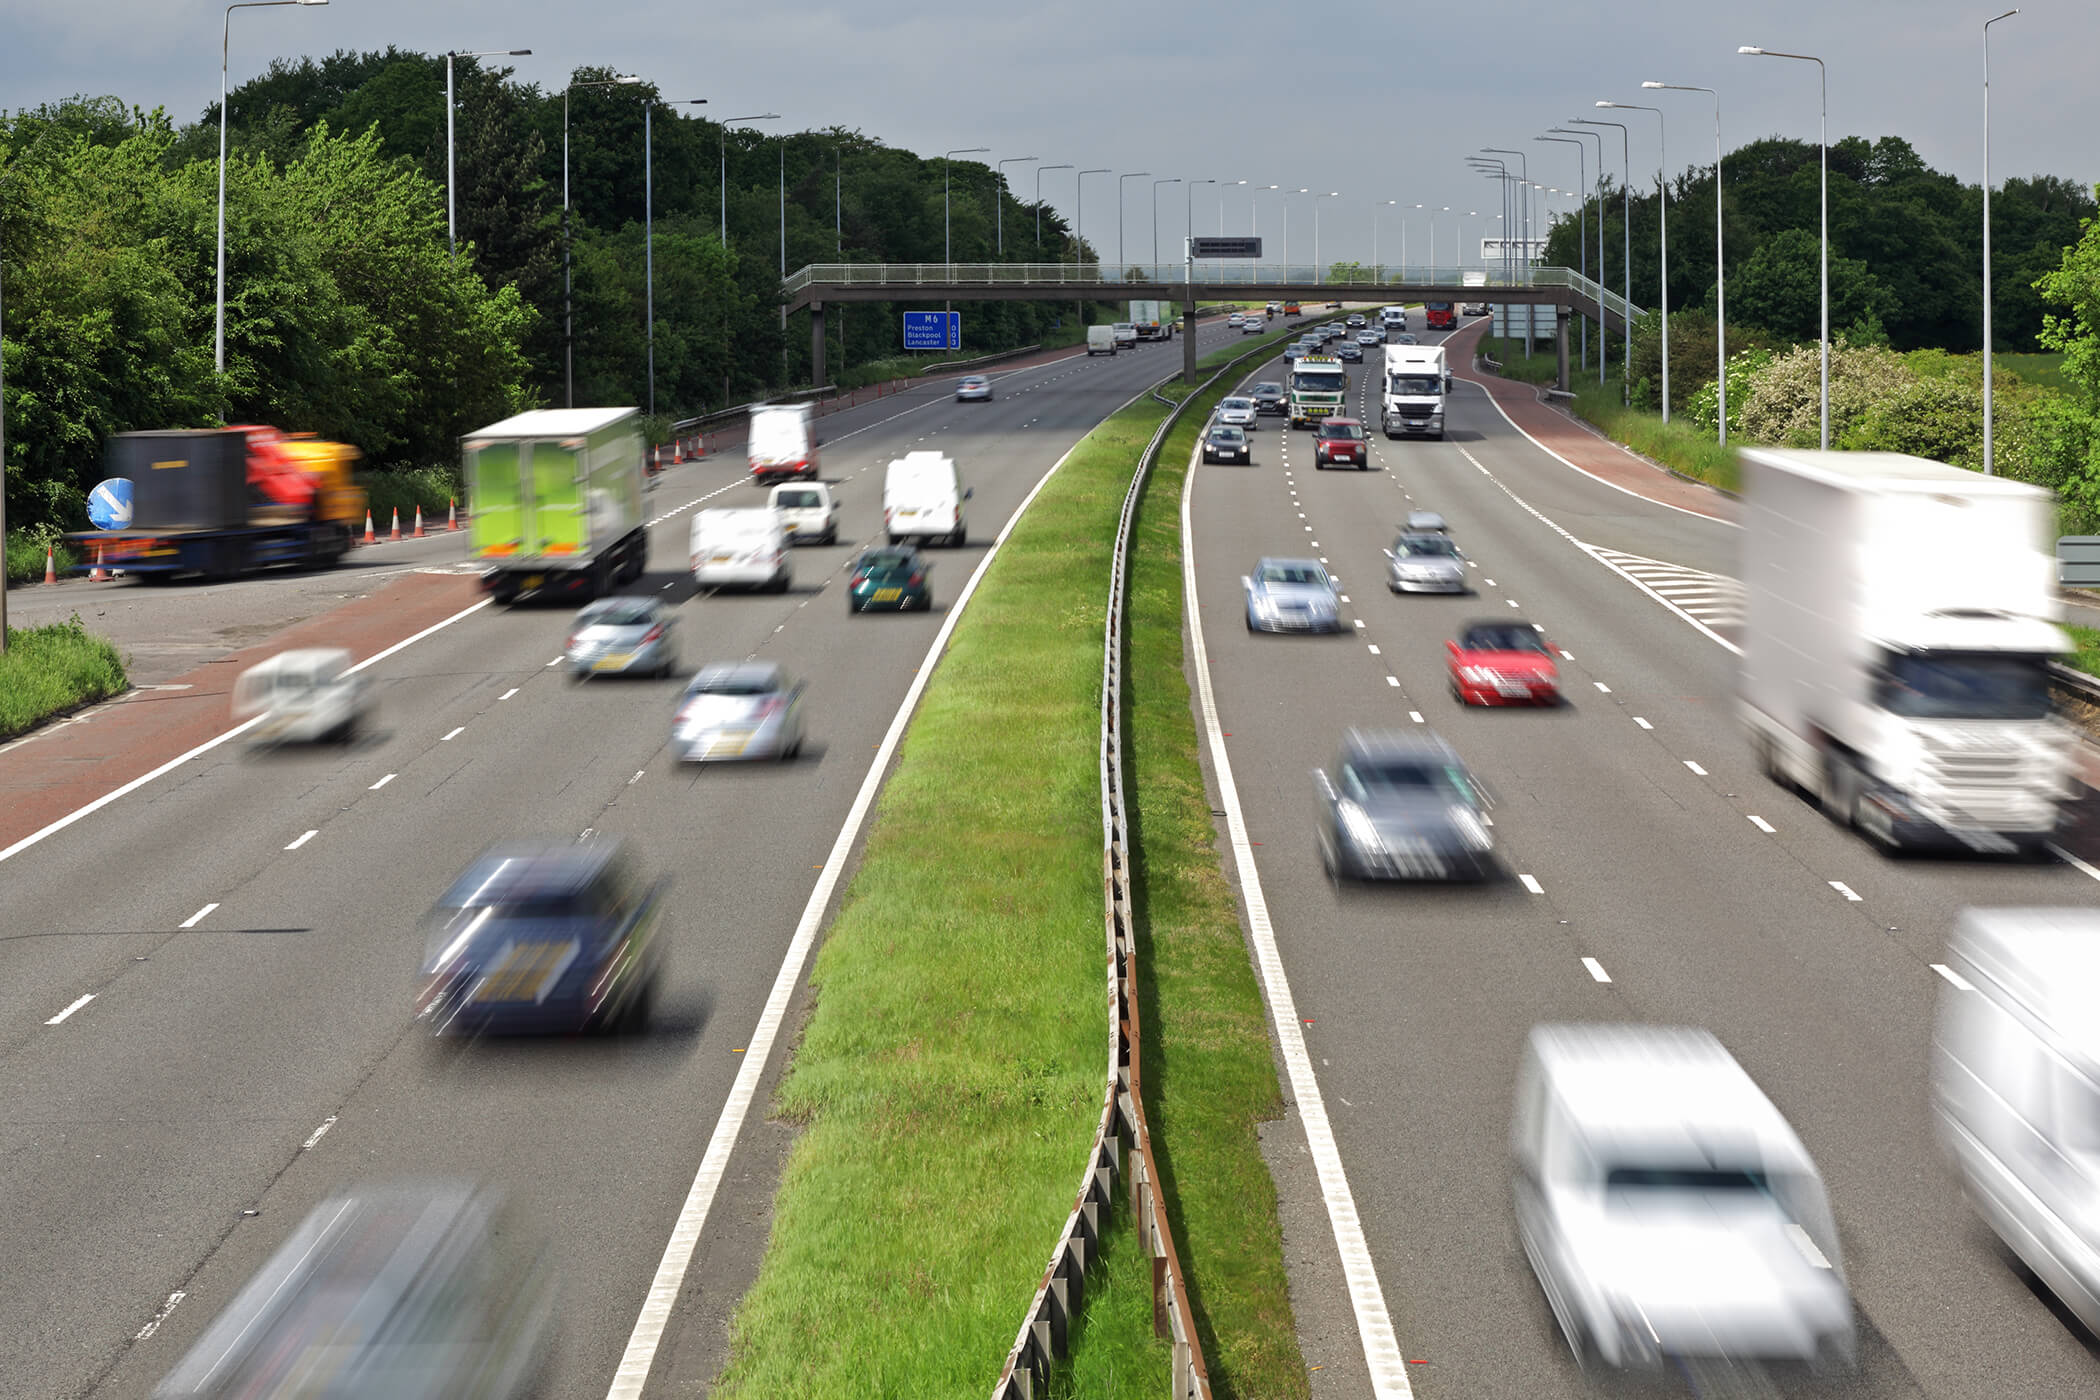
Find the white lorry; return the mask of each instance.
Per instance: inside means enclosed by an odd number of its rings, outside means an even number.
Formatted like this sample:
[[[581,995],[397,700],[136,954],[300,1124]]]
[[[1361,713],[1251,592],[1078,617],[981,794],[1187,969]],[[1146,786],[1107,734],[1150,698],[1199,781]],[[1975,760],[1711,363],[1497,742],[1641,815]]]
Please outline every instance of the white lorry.
[[[806,404],[759,406],[750,411],[748,434],[748,459],[753,479],[763,484],[782,479],[817,479],[821,473],[818,450],[821,441],[814,433],[813,406]]]
[[[1744,504],[1740,555],[1745,602],[1738,710],[1761,771],[1819,801],[1825,813],[1886,849],[1936,846],[1990,853],[2039,853],[2053,833],[2069,789],[2070,731],[2053,713],[2047,663],[2067,650],[2048,542],[2054,511],[2049,493],[2038,487],[1899,454],[1750,448],[1741,452]]]
[[[1129,302],[1130,322],[1134,325],[1138,340],[1171,340],[1175,331],[1175,309],[1172,304],[1154,300],[1140,300]]]
[[[1462,273],[1462,282],[1466,289],[1485,289],[1488,284],[1488,273],[1484,270],[1467,270]],[[1461,314],[1475,316],[1489,314],[1489,308],[1486,302],[1478,300],[1469,300],[1461,308]]]
[[[1445,433],[1445,410],[1450,381],[1445,346],[1396,344],[1385,347],[1385,364],[1381,382],[1381,428],[1389,439],[1406,435],[1425,436],[1441,440]]]
[[[974,492],[963,484],[959,468],[952,458],[933,450],[913,450],[887,464],[883,498],[884,527],[888,542],[893,545],[909,540],[941,543],[960,548],[967,540],[965,503]]]

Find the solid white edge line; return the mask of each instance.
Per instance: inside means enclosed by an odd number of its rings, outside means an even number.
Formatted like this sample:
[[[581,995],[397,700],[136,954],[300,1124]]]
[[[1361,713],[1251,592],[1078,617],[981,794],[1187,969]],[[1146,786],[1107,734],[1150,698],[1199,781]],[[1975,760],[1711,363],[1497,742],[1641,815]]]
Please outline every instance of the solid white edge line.
[[[974,591],[1026,510],[1078,447],[1077,441],[1041,477],[1006,522],[948,610],[880,744],[809,897],[753,1033],[746,1040],[745,1054],[674,1226],[607,1394],[609,1400],[637,1400],[641,1396],[723,1177],[821,927],[828,903],[917,703]],[[1103,420],[1147,395],[1148,386],[1105,416]]]
[[[1210,676],[1195,573],[1191,497],[1198,474],[1192,457],[1180,501],[1185,606],[1202,717],[1264,991],[1325,1203],[1351,1298],[1375,1397],[1409,1397],[1413,1394],[1364,1232],[1305,1042],[1263,893],[1222,732]]]
[[[2100,881],[2100,869],[2052,842],[2047,845],[2057,856],[2090,878]]]
[[[4,862],[66,828],[209,751],[239,736],[262,722],[263,716],[257,716],[197,745],[165,763],[93,800],[0,851],[0,862]],[[346,674],[359,672],[481,609],[488,606],[492,600],[485,599],[417,633],[346,669]]]
[[[83,995],[54,1016],[46,1020],[45,1024],[55,1026],[63,1023],[76,1012],[93,1001],[96,994],[89,993]]]

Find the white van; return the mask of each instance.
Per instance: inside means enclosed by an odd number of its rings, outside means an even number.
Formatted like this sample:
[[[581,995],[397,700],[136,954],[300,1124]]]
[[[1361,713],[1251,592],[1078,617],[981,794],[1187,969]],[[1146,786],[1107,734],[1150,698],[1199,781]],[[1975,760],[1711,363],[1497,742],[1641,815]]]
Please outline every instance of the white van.
[[[787,478],[816,480],[821,474],[818,449],[822,440],[815,435],[813,407],[808,404],[758,406],[751,411],[747,436],[748,460],[753,479],[761,483]]]
[[[777,513],[769,507],[706,509],[697,514],[690,528],[691,574],[697,586],[715,588],[749,588],[785,592],[792,572],[787,553],[787,534]]]
[[[839,519],[838,504],[828,485],[822,482],[776,484],[771,490],[769,504],[779,518],[786,534],[795,543],[817,542],[832,544],[837,542]]]
[[[966,540],[965,503],[973,493],[963,486],[955,461],[939,451],[917,450],[889,463],[885,479],[883,507],[886,534],[890,544],[916,539],[961,546]]]
[[[1137,346],[1140,338],[1135,322],[1120,322],[1113,324],[1112,329],[1116,345],[1120,348]]]
[[[257,745],[318,742],[333,739],[349,742],[369,712],[370,696],[364,676],[351,673],[352,654],[341,648],[313,648],[284,651],[244,671],[235,682],[232,706],[234,720],[261,719],[248,735],[249,742]]]
[[[1942,1142],[1974,1207],[2005,1244],[2087,1328],[2100,1331],[2100,1116],[2100,909],[2092,908],[1966,909],[1958,920],[1945,965],[1955,976],[1942,988],[1935,1029],[1933,1081]]]
[[[1113,356],[1117,353],[1117,340],[1114,327],[1110,325],[1095,325],[1088,327],[1087,353],[1090,357],[1097,354],[1105,354]]]

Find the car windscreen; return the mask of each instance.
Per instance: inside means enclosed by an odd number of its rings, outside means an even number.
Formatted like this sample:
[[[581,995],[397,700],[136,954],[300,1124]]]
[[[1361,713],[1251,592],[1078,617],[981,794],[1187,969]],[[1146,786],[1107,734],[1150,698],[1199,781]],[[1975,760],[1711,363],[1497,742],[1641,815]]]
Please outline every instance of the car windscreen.
[[[1281,394],[1283,390],[1281,385],[1273,382],[1262,382],[1255,385],[1253,392],[1256,396],[1271,396]]]
[[[1461,648],[1470,651],[1533,652],[1544,654],[1548,652],[1545,643],[1535,630],[1527,626],[1492,626],[1467,629],[1460,639]]]
[[[763,696],[775,693],[779,687],[778,677],[771,673],[729,672],[716,675],[699,677],[691,686],[688,693],[694,695]]]
[[[774,498],[774,505],[783,508],[814,508],[821,507],[822,501],[818,492],[811,490],[785,490],[777,493]]]
[[[1428,302],[1424,304],[1426,310],[1437,311],[1447,311],[1451,309],[1452,304],[1445,302]]]
[[[1363,759],[1344,765],[1344,790],[1356,798],[1382,798],[1427,797],[1441,793],[1472,801],[1473,794],[1462,773],[1451,765],[1428,757],[1417,758],[1383,757]]]
[[[1342,371],[1313,370],[1294,374],[1292,378],[1292,388],[1298,392],[1331,393],[1339,394],[1345,392],[1346,378]]]
[[[1457,553],[1456,547],[1450,540],[1440,537],[1404,537],[1396,541],[1394,552],[1401,557],[1455,557]]]
[[[1875,691],[1880,708],[1909,719],[2043,719],[2053,711],[2044,657],[1991,654],[1938,653],[1890,656],[1885,665]]]
[[[1316,567],[1285,565],[1267,565],[1258,570],[1258,579],[1265,584],[1325,585],[1328,579],[1324,572]]]
[[[1245,440],[1244,430],[1234,425],[1221,425],[1214,428],[1210,434],[1212,442],[1237,444]]]
[[[625,627],[649,625],[656,617],[655,604],[647,600],[613,602],[595,605],[584,612],[579,620],[586,625]]]
[[[1333,441],[1361,441],[1365,439],[1365,430],[1358,424],[1338,424],[1330,422],[1321,428],[1320,435],[1323,439]]]
[[[907,571],[915,566],[913,556],[902,553],[881,552],[865,554],[856,561],[854,568],[856,572],[870,574],[884,574]]]
[[[1236,397],[1231,397],[1222,400],[1220,406],[1221,410],[1240,411],[1246,411],[1253,407],[1251,399]]]
[[[1398,396],[1413,396],[1432,397],[1441,394],[1442,388],[1440,380],[1432,375],[1419,375],[1397,374],[1389,377],[1389,393]]]

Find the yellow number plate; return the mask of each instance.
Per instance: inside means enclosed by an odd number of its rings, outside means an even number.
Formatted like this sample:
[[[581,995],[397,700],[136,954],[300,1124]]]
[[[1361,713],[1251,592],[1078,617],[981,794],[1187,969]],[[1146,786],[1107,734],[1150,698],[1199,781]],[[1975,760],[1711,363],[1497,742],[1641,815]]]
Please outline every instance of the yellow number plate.
[[[880,602],[887,602],[900,600],[901,590],[897,588],[877,589],[873,596],[873,601]]]
[[[541,586],[544,580],[544,575],[535,574],[526,577],[523,584],[524,589],[535,589]]]
[[[600,658],[594,662],[594,669],[602,671],[616,670],[624,667],[631,659],[630,654],[618,654]]]

